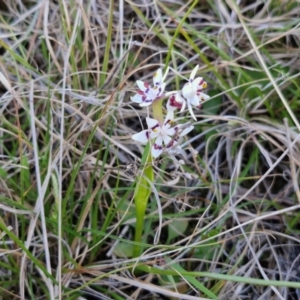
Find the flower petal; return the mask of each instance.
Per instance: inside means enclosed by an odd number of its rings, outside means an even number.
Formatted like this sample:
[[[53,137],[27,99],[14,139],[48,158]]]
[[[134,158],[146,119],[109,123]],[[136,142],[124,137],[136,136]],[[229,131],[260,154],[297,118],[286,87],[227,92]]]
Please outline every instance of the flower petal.
[[[200,100],[203,102],[210,99],[210,96],[207,95],[203,93],[200,93],[199,96]]]
[[[166,130],[165,131],[166,135],[169,136],[174,136],[178,129],[176,128],[179,126],[175,126],[175,127],[170,128]]]
[[[164,135],[163,137],[162,135],[162,139],[164,143],[164,146],[167,147],[173,139],[169,136],[168,135]]]
[[[184,101],[181,108],[180,113],[183,112],[186,106],[186,102]]]
[[[200,102],[200,100],[198,96],[196,95],[194,95],[194,96],[190,98],[188,102],[193,105],[195,106],[199,106]]]
[[[175,96],[175,101],[178,103],[184,103],[185,101],[185,99],[179,94],[181,93],[176,93]]]
[[[162,138],[161,136],[158,136],[156,140],[155,139],[155,143],[152,145],[151,152],[153,157],[156,158],[162,153],[163,150],[162,141],[163,143]]]
[[[177,109],[176,104],[175,106],[173,100],[172,102],[173,96],[171,96],[168,100],[166,106],[168,112],[173,112]]]
[[[163,148],[162,147],[160,148],[155,148],[155,145],[153,145],[151,149],[151,153],[154,158],[156,158],[163,152]]]
[[[151,140],[157,138],[160,134],[160,130],[158,131],[151,131],[150,129],[149,139]]]
[[[157,120],[147,117],[146,116],[146,121],[148,128],[152,130],[158,127],[159,127],[159,122]]]
[[[178,141],[175,139],[171,139],[171,141],[167,144],[165,148],[167,149],[172,148],[176,145],[177,145]]]
[[[165,118],[164,125],[165,127],[168,123],[169,125],[173,120],[173,118],[174,114],[170,111],[169,111],[166,116]]]
[[[167,106],[166,106],[168,111],[175,111],[177,108],[182,110],[183,105],[185,108],[185,101],[183,97],[177,92],[177,93],[171,95],[167,102]]]
[[[181,131],[180,136],[183,136],[187,134],[194,129],[194,126],[190,125],[192,126],[189,126],[182,130],[182,133]]]
[[[200,65],[196,65],[196,66],[192,71],[190,77],[190,81],[193,81],[198,70],[199,66]]]
[[[200,85],[200,84],[203,80],[203,79],[202,77],[198,77],[194,79],[192,83],[194,89],[197,90],[199,89]]]
[[[196,122],[197,120],[193,112],[193,109],[191,104],[190,103],[189,101],[187,104],[188,105],[188,109],[191,115]]]
[[[143,144],[146,144],[148,142],[149,138],[149,132],[148,130],[144,130],[136,134],[132,135],[132,139],[139,142]]]
[[[162,83],[162,71],[160,67],[154,74],[153,78],[153,82],[154,86],[160,86]]]
[[[188,83],[185,84],[182,90],[182,93],[183,97],[187,99],[187,100],[195,95],[197,90],[195,90],[192,84],[188,82]]]
[[[158,93],[157,97],[161,96],[164,92],[166,85],[166,83],[162,83],[159,89],[159,93]]]
[[[137,80],[136,83],[141,91],[145,92],[145,91],[149,89],[150,86],[148,86],[150,85],[140,80]]]
[[[156,145],[156,147],[162,147],[162,145],[163,141],[162,136],[158,136],[156,140],[155,141],[154,145]]]
[[[135,95],[131,97],[131,100],[136,103],[142,103],[143,99],[142,98],[143,96],[139,94],[135,94]]]
[[[168,113],[169,111],[173,120],[174,118],[174,113],[175,109],[173,110],[168,110]],[[167,107],[167,109],[168,109],[168,108]]]

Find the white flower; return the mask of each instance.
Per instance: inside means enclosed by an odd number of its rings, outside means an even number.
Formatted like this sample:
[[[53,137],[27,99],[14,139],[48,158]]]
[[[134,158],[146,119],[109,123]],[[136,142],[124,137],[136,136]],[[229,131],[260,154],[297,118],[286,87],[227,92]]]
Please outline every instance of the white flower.
[[[175,111],[176,109],[180,109],[180,113],[181,112],[185,109],[186,103],[185,99],[183,98],[179,92],[175,92],[177,93],[172,94],[168,100],[167,103],[166,108],[167,106],[167,111]]]
[[[207,83],[200,77],[195,78],[199,66],[197,65],[193,70],[187,83],[182,87],[181,93],[177,91],[168,92],[166,95],[171,95],[167,103],[167,111],[174,111],[179,108],[181,113],[184,110],[187,102],[188,109],[191,115],[196,121],[196,118],[193,112],[193,106],[200,107],[202,102],[207,101],[210,97],[202,92],[207,87]]]
[[[168,112],[168,113],[163,124],[161,126],[157,120],[150,118],[146,118],[148,129],[136,134],[132,136],[133,140],[141,142],[142,144],[146,144],[150,140],[154,140],[151,149],[151,153],[154,158],[156,158],[164,151],[162,150],[168,149],[172,147],[177,144],[178,138],[185,135],[191,131],[195,127],[188,125],[189,126],[183,125],[178,125],[171,128],[173,112]]]
[[[166,84],[164,81],[167,75],[169,69],[167,69],[166,73],[162,76],[162,70],[158,69],[155,73],[153,77],[153,87],[152,87],[147,83],[140,80],[137,80],[136,82],[139,88],[139,90],[135,96],[131,97],[132,102],[139,103],[141,107],[142,106],[147,106],[151,105],[153,101],[161,97],[164,92]]]
[[[193,118],[196,120],[196,118],[193,112],[192,105],[198,107],[200,107],[201,103],[204,101],[208,100],[210,97],[202,92],[205,87],[206,89],[207,85],[208,84],[204,81],[202,77],[199,77],[195,78],[195,76],[198,70],[199,66],[198,64],[193,70],[188,81],[184,86],[182,90],[182,96],[186,99],[189,111]]]

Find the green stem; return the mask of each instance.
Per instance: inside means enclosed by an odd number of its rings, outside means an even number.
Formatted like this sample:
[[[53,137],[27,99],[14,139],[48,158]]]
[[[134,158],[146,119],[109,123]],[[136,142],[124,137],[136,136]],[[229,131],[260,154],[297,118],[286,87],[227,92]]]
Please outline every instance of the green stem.
[[[137,257],[141,254],[142,250],[141,241],[142,243],[142,237],[144,226],[144,219],[147,206],[149,198],[151,194],[151,187],[149,182],[154,182],[154,174],[152,166],[151,143],[150,141],[145,148],[142,159],[142,166],[144,166],[141,175],[137,178],[134,197],[136,209],[136,214],[135,241],[136,243],[133,248],[133,257]],[[162,98],[153,102],[152,106],[153,110],[153,117],[162,125],[164,121],[163,115],[162,104]]]
[[[150,141],[146,147],[143,154],[142,161],[142,165],[145,166],[142,171],[142,173],[137,179],[136,183],[134,201],[135,199],[136,213],[136,218],[135,237],[134,242],[141,243],[142,239],[142,235],[144,226],[144,218],[148,202],[151,192],[151,187],[149,183],[146,178],[152,183],[154,179],[154,175],[152,165],[151,146]],[[135,244],[133,250],[133,257],[137,257],[141,254],[142,250],[141,244]]]
[[[159,100],[155,100],[152,104],[153,112],[153,118],[155,119],[162,125],[164,121],[163,114],[163,110],[162,105],[163,101],[162,100],[164,99],[157,99]]]

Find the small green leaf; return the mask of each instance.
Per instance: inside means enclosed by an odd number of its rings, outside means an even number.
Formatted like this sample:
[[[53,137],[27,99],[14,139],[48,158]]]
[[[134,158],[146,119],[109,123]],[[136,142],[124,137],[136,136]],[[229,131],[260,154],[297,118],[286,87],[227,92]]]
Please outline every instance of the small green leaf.
[[[168,240],[166,244],[168,244],[175,238],[182,235],[185,231],[188,225],[188,221],[187,223],[186,219],[174,219],[168,226]]]
[[[116,246],[113,251],[114,255],[115,255],[120,258],[128,258],[133,256],[133,249],[131,244],[123,242],[120,241]]]

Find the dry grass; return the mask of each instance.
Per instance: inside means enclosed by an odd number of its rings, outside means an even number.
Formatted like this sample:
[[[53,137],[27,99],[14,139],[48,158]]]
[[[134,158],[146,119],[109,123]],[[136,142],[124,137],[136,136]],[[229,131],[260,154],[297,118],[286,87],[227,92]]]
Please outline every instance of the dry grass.
[[[1,299],[300,299],[299,246],[299,210],[300,206],[299,179],[300,150],[299,99],[299,5],[293,1],[233,1],[99,1],[16,1],[0,1],[0,37],[1,55],[0,66],[1,112],[0,127],[1,255],[0,259]],[[176,184],[170,185],[174,168],[170,159],[164,157],[155,163],[156,189],[162,207],[163,219],[159,244],[153,244],[158,224],[158,211],[154,193],[148,208],[144,232],[144,254],[137,259],[131,258],[135,220],[135,212],[133,200],[133,184],[139,172],[142,147],[131,140],[131,135],[141,129],[147,111],[135,105],[129,100],[136,90],[135,81],[139,79],[151,82],[153,73],[160,66],[169,65],[172,71],[168,77],[168,85],[176,89],[198,63],[208,86],[207,93],[212,97],[197,113],[195,129],[185,141],[188,153],[183,172],[174,173]],[[194,179],[186,179],[184,172],[192,172],[198,176]]]

